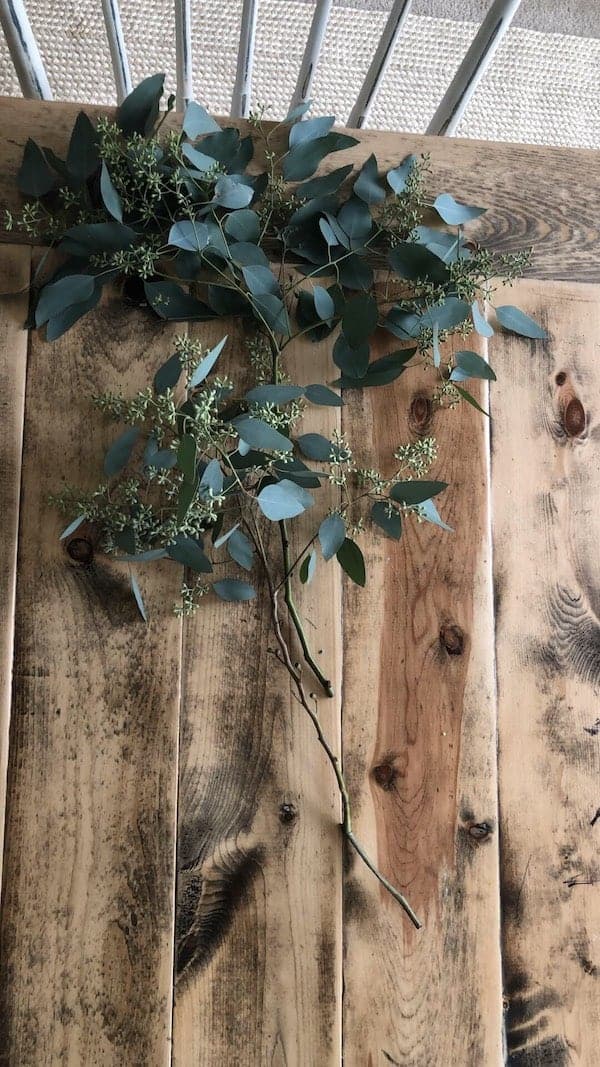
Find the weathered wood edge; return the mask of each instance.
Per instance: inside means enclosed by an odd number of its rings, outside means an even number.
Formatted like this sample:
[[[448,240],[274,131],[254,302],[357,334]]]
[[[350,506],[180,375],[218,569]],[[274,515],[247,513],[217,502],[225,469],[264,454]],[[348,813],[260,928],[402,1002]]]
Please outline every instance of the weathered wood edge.
[[[487,207],[487,213],[473,223],[468,232],[497,252],[513,252],[534,245],[534,259],[527,273],[532,277],[589,281],[600,280],[597,250],[600,237],[600,225],[596,211],[599,152],[594,150],[480,141],[371,130],[350,132],[361,142],[353,149],[330,156],[323,169],[332,169],[351,161],[359,163],[374,151],[383,171],[411,152],[429,154],[432,165],[432,183],[437,191],[449,191],[459,198]],[[59,102],[36,102],[0,96],[0,157],[4,163],[0,177],[0,204],[12,210],[20,205],[15,180],[25,142],[30,135],[58,152],[64,152],[76,114],[83,107],[92,118],[101,114],[114,115],[115,109],[94,105]],[[27,237],[7,232],[2,219],[0,241],[26,242]],[[251,131],[247,120],[220,119],[225,124],[235,124],[244,135]],[[282,147],[285,128],[273,140],[274,148]],[[167,122],[173,124],[178,117],[170,116]],[[265,123],[267,130],[277,124]]]

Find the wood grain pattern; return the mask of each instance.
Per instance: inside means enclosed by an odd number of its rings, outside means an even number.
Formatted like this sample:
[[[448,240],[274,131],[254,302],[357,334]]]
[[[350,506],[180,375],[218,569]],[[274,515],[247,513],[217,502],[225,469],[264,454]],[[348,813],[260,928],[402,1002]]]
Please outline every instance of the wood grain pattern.
[[[348,131],[360,138],[360,144],[350,151],[337,153],[324,162],[324,171],[351,161],[358,163],[375,152],[382,168],[389,168],[409,153],[430,153],[435,190],[451,192],[461,200],[481,204],[489,210],[468,231],[499,252],[517,251],[534,244],[536,254],[530,271],[535,277],[592,281],[598,280],[597,153],[592,150],[504,144],[376,131]],[[24,144],[29,136],[63,154],[78,110],[83,105],[26,101],[0,97],[0,153],[4,164],[0,180],[0,202],[14,210],[20,203],[14,179],[20,165]],[[110,109],[85,104],[88,115],[111,114]],[[243,133],[250,132],[244,120],[220,120],[238,126]],[[0,238],[14,243],[17,237],[0,228]],[[273,139],[273,147],[282,151],[282,132]]]
[[[50,348],[38,334],[31,335],[27,384],[16,617],[14,679],[1,938],[0,1045],[2,1062],[28,1067],[62,1063],[160,1065],[169,1062],[171,1025],[175,825],[180,649],[180,624],[168,610],[179,586],[178,569],[160,565],[149,578],[139,575],[152,619],[145,627],[131,598],[126,571],[93,554],[93,543],[81,526],[66,549],[57,539],[63,521],[48,504],[48,494],[65,480],[82,485],[97,485],[105,446],[116,434],[89,405],[90,393],[110,389],[129,391],[144,385],[165,351],[169,333],[149,320],[107,304]]]
[[[493,394],[493,494],[499,712],[499,769],[501,805],[503,944],[509,1062],[516,1067],[533,1067],[538,1064],[590,1065],[598,1061],[600,954],[600,865],[598,861],[600,741],[598,698],[600,682],[600,583],[598,563],[600,344],[600,288],[589,286],[519,283],[514,300],[546,325],[551,339],[543,344],[513,337],[497,338],[503,386]]]
[[[178,918],[177,989],[174,1018],[174,1062],[180,1067],[234,1063],[240,1067],[338,1065],[341,1058],[341,840],[338,799],[332,772],[318,744],[310,721],[292,694],[289,677],[272,653],[274,645],[266,586],[256,567],[253,579],[260,593],[253,605],[205,603],[185,627],[179,809]],[[319,709],[329,737],[340,742],[341,598],[339,567],[322,563],[317,581],[296,596],[319,662],[331,668],[336,697],[319,699]],[[286,351],[285,365],[292,381],[304,384],[320,380],[330,369],[327,346],[298,341]],[[319,502],[296,527],[292,559],[314,531],[334,492],[325,488],[316,493]],[[339,409],[315,408],[306,419],[306,428],[329,435],[339,419]],[[265,533],[275,566],[281,552],[277,527],[267,523]],[[231,375],[240,381],[240,329],[234,335]],[[216,340],[225,331],[220,323],[210,327]]]
[[[395,447],[420,435],[435,434],[440,454],[433,474],[451,484],[440,500],[440,511],[456,532],[447,534],[434,525],[406,523],[401,542],[365,539],[368,568],[367,588],[346,590],[344,616],[344,672],[343,753],[350,790],[360,801],[355,826],[386,876],[404,891],[425,926],[416,934],[399,909],[355,860],[350,865],[345,889],[344,1062],[352,1067],[383,1065],[493,1067],[501,1061],[501,975],[499,946],[498,859],[490,544],[488,528],[486,434],[482,416],[467,406],[431,414],[431,374],[413,370],[391,388],[366,390],[344,408],[344,425],[391,474]]]
[[[6,246],[0,257],[0,292],[15,294],[0,296],[0,545],[0,614],[2,621],[0,632],[0,881],[1,885],[11,693],[13,640],[21,463],[27,352],[27,334],[23,327],[27,313],[28,294],[23,290],[29,285],[31,253],[26,247]]]

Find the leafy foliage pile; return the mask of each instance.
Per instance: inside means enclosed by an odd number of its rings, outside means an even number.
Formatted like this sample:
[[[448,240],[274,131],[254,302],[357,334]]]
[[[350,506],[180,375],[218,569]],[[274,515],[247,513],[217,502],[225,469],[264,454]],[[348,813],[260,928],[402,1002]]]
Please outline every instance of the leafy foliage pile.
[[[49,340],[56,339],[96,305],[107,282],[119,285],[125,302],[142,305],[163,320],[189,322],[241,318],[246,322],[246,353],[255,384],[244,391],[215,369],[226,339],[208,351],[184,333],[147,388],[131,400],[112,394],[94,398],[100,410],[126,427],[105,455],[103,483],[92,493],[67,487],[54,501],[73,518],[62,537],[70,537],[84,521],[94,524],[105,551],[133,565],[166,557],[187,568],[178,612],[189,613],[209,590],[226,600],[245,601],[256,595],[248,574],[259,564],[268,586],[279,658],[294,679],[299,700],[311,718],[335,774],[342,798],[344,834],[417,925],[407,901],[378,872],[352,833],[349,799],[339,762],[323,734],[314,703],[282,629],[278,597],[281,590],[307,665],[329,696],[332,688],[312,655],[294,599],[292,583],[312,581],[319,559],[336,560],[352,581],[365,585],[365,562],[356,538],[367,524],[397,541],[408,516],[448,529],[433,502],[446,483],[427,478],[437,456],[433,438],[398,445],[394,476],[384,478],[376,468],[360,468],[345,437],[297,432],[307,405],[341,406],[340,390],[388,386],[415,365],[431,368],[433,401],[442,408],[476,400],[464,385],[471,379],[495,380],[493,369],[468,347],[446,355],[441,344],[451,335],[494,334],[481,306],[492,301],[495,278],[511,282],[528,263],[528,254],[495,255],[464,238],[463,226],[483,213],[443,192],[431,201],[427,195],[428,161],[409,156],[381,177],[374,155],[356,173],[351,162],[314,177],[324,159],[357,143],[353,137],[333,131],[333,117],[304,118],[307,106],[296,107],[279,126],[266,128],[261,110],[252,116],[253,134],[242,138],[235,127],[222,128],[198,103],[189,103],[179,130],[159,111],[165,76],[157,74],[141,83],[119,108],[115,122],[78,115],[65,161],[29,140],[19,175],[20,190],[29,198],[18,218],[8,220],[62,253],[59,268],[36,281],[32,315]],[[302,334],[317,344],[334,334],[333,359],[340,373],[333,382],[297,386],[286,376],[286,347]],[[291,559],[287,523],[311,510],[321,485],[335,485],[339,503],[314,529],[297,558]],[[532,338],[544,338],[544,330],[517,308],[502,305],[494,310],[500,326]],[[268,557],[263,521],[279,524],[281,551],[277,559]],[[236,576],[214,579],[221,555],[241,568]],[[392,347],[383,357],[371,358],[376,334],[379,351],[386,335]],[[143,617],[147,615],[133,570],[132,589]],[[287,131],[287,144],[277,152],[283,126]]]

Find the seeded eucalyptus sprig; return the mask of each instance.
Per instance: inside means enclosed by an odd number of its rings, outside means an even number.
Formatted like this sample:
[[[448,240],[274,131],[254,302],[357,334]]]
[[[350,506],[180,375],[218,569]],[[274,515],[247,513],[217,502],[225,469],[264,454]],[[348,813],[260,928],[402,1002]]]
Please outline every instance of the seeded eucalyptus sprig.
[[[78,116],[65,160],[28,140],[18,179],[27,200],[19,217],[6,220],[58,251],[59,263],[48,276],[44,259],[35,282],[32,321],[55,340],[98,304],[105,284],[118,285],[125,303],[144,307],[164,321],[200,322],[218,318],[245,320],[246,351],[255,384],[244,392],[214,369],[225,341],[208,351],[187,336],[180,337],[149,388],[132,399],[110,394],[94,398],[99,409],[126,427],[104,457],[105,480],[93,493],[67,488],[54,501],[72,520],[62,536],[71,536],[85,521],[93,527],[105,552],[130,565],[132,590],[143,618],[146,611],[134,568],[164,557],[187,568],[177,613],[188,614],[209,593],[234,602],[254,598],[253,571],[262,570],[268,590],[277,656],[293,680],[299,702],[310,717],[335,774],[342,802],[342,828],[348,841],[418,927],[419,921],[403,896],[382,876],[353,834],[348,794],[340,763],[322,731],[315,696],[309,692],[282,623],[280,595],[308,668],[329,697],[333,687],[313,657],[294,598],[295,581],[311,582],[317,569],[335,558],[351,581],[365,585],[365,563],[357,538],[368,526],[397,541],[408,517],[448,529],[433,500],[447,485],[426,477],[437,458],[434,439],[397,444],[395,474],[384,479],[376,465],[359,469],[345,437],[297,432],[307,404],[340,406],[338,390],[388,386],[414,366],[430,367],[434,404],[451,408],[463,400],[480,408],[464,383],[472,379],[496,380],[489,363],[467,347],[448,355],[442,344],[453,334],[493,336],[483,305],[491,305],[496,281],[511,282],[528,264],[529,253],[496,256],[465,237],[464,226],[484,213],[445,194],[429,196],[429,160],[411,155],[382,175],[374,155],[356,173],[351,162],[331,170],[328,157],[356,145],[354,137],[334,131],[334,117],[305,118],[308,104],[293,110],[281,124],[267,127],[261,109],[251,117],[252,134],[242,138],[235,127],[222,128],[198,103],[189,103],[180,126],[160,108],[165,76],[157,74],[141,83],[118,109],[115,121]],[[338,378],[300,387],[285,375],[286,348],[302,334],[316,344],[330,337]],[[291,554],[288,523],[309,512],[323,483],[338,487],[340,503],[317,525],[297,557]],[[536,339],[546,336],[539,325],[513,306],[495,307],[496,320],[504,328]],[[278,525],[280,551],[272,558],[263,532],[268,522]],[[229,575],[233,563],[244,573]]]

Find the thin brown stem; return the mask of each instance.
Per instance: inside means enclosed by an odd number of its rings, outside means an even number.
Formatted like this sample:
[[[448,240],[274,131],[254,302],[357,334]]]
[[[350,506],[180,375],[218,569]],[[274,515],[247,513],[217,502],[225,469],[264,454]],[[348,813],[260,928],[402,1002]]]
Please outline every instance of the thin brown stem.
[[[278,522],[281,540],[284,574],[283,584],[284,588],[284,597],[290,618],[299,640],[306,663],[317,679],[328,697],[332,698],[334,694],[332,683],[323,673],[315,660],[310,648],[293,596],[291,576],[292,572],[289,541],[285,519]]]

